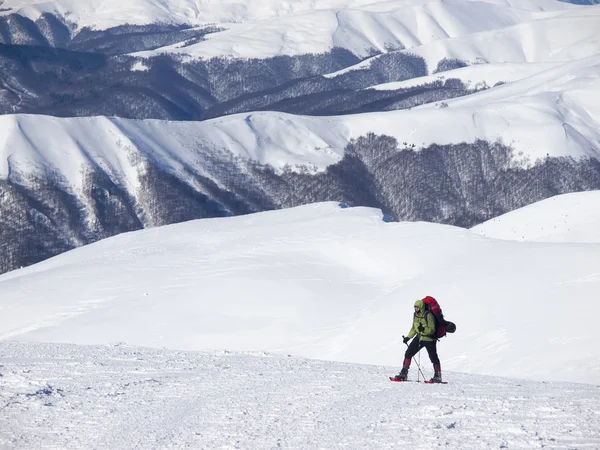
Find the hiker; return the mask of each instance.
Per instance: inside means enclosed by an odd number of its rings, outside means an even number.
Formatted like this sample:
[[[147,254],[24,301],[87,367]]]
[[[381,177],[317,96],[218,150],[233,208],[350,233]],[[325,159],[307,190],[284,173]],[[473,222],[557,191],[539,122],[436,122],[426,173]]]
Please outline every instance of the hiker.
[[[398,381],[406,381],[412,358],[424,347],[426,348],[430,359],[434,368],[434,375],[429,382],[436,383],[442,382],[440,361],[437,352],[436,324],[434,314],[426,310],[424,300],[417,300],[414,305],[414,310],[413,323],[408,335],[402,340],[406,345],[411,338],[415,337],[407,348],[401,372],[393,378]]]

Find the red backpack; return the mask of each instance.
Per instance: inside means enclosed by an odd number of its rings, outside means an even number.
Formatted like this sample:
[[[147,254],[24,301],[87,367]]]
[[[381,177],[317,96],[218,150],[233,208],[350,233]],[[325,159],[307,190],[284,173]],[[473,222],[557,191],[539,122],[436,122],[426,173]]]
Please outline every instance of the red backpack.
[[[445,333],[454,333],[456,330],[456,325],[452,322],[445,320],[440,306],[436,299],[430,296],[426,296],[422,300],[425,306],[425,318],[428,312],[433,313],[435,319],[436,329],[436,338],[441,338],[447,335]]]

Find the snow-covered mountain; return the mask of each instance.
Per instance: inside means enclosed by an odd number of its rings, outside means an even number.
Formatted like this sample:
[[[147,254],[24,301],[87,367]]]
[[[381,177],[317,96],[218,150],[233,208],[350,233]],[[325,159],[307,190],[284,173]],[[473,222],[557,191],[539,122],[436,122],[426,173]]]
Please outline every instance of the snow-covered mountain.
[[[392,49],[418,47],[436,40],[454,38],[483,31],[503,28],[539,17],[539,13],[511,7],[502,2],[467,2],[461,1],[407,2],[403,1],[373,2],[363,0],[352,6],[348,1],[340,2],[323,1],[315,4],[324,6],[308,12],[279,16],[266,22],[264,18],[256,22],[250,20],[234,26],[227,26],[227,31],[209,36],[207,40],[181,49],[170,47],[163,48],[158,51],[173,51],[194,57],[208,58],[223,55],[247,58],[264,58],[282,54],[289,55],[329,52],[335,47],[346,49],[360,57],[369,56],[376,52],[383,52]],[[564,11],[562,4],[558,11]]]
[[[597,382],[600,375],[600,352],[594,342],[600,267],[599,244],[518,242],[490,239],[465,229],[432,223],[385,222],[380,211],[369,208],[342,208],[332,202],[236,217],[200,220],[124,234],[73,250],[41,263],[0,276],[2,311],[0,318],[0,340],[88,344],[124,342],[132,345],[191,350],[216,349],[286,353],[320,359],[399,366],[403,352],[402,336],[410,331],[413,301],[429,294],[439,299],[448,319],[457,323],[458,331],[440,342],[439,350],[445,370],[533,379]],[[421,363],[430,371],[426,356]]]
[[[447,1],[399,0],[382,2],[339,0],[326,0],[306,2],[271,1],[200,2],[185,0],[175,2],[133,1],[124,5],[115,1],[66,1],[39,2],[5,1],[0,18],[0,42],[13,45],[0,47],[0,60],[12,75],[3,81],[4,97],[0,105],[4,112],[39,112],[55,115],[118,115],[123,117],[194,120],[236,112],[289,107],[292,113],[306,112],[306,101],[319,103],[318,98],[303,98],[300,106],[291,100],[321,93],[319,113],[361,112],[357,107],[385,99],[392,102],[399,94],[370,92],[371,102],[354,91],[349,102],[347,89],[357,90],[387,82],[402,81],[467,64],[490,63],[538,63],[564,63],[599,53],[600,44],[597,32],[600,18],[597,7],[572,6],[553,0],[538,0],[514,3],[502,1]],[[422,96],[396,106],[394,110],[469,92],[442,92],[438,87],[433,100]],[[278,98],[261,105],[243,103],[252,98],[272,97],[276,92]],[[320,75],[342,71],[347,75],[323,80]],[[351,104],[328,109],[323,101]],[[31,49],[22,45],[49,46],[60,50]],[[522,78],[536,69],[524,68]],[[360,60],[375,55],[370,61]]]
[[[196,58],[227,56],[238,58],[267,58],[276,56],[326,53],[335,48],[345,49],[357,56],[364,57],[394,49],[411,49],[424,57],[432,69],[443,58],[456,58],[469,61],[514,62],[514,58],[530,62],[563,61],[595,53],[598,43],[594,31],[597,24],[597,8],[572,6],[552,0],[509,2],[498,0],[475,1],[447,0],[443,1],[401,0],[373,2],[369,0],[322,0],[307,2],[245,0],[226,2],[199,2],[192,0],[161,2],[142,0],[127,2],[88,0],[84,1],[64,0],[49,2],[34,2],[19,0],[8,0],[3,3],[5,17],[17,15],[35,23],[50,14],[69,25],[73,37],[83,30],[101,31],[127,26],[167,25],[181,27],[214,27],[220,31],[207,35],[205,40],[190,43],[185,40],[140,55],[151,56],[157,53],[179,53]]]
[[[553,128],[518,128],[519,121],[498,123],[498,117],[483,110],[454,107],[372,114],[366,122],[364,116],[317,118],[292,116],[279,113],[257,113],[232,116],[199,123],[92,118],[59,119],[42,116],[0,116],[4,135],[0,145],[3,163],[0,167],[2,200],[0,219],[4,249],[1,271],[30,264],[78,246],[122,232],[198,218],[232,215],[330,200],[382,208],[392,219],[425,220],[471,227],[495,216],[560,193],[600,188],[600,168],[587,136],[594,140],[595,129],[575,119],[568,135],[559,120]],[[437,143],[434,135],[417,137],[432,140],[421,148],[399,140],[431,117],[439,117],[439,138],[445,145]],[[507,130],[507,124],[514,124],[509,130],[522,140],[512,148],[500,143],[487,143],[477,133]],[[557,152],[544,159],[529,135],[546,139],[545,153]],[[531,108],[531,118],[555,118],[551,113]],[[511,111],[502,103],[495,111]],[[406,134],[396,124],[404,123]],[[380,134],[362,135],[370,130]]]
[[[201,122],[138,121],[104,117],[61,119],[46,116],[12,115],[0,116],[0,186],[3,191],[2,215],[3,239],[7,249],[0,270],[5,271],[120,232],[203,217],[223,216],[330,200],[379,207],[395,219],[435,221],[470,227],[496,216],[556,194],[600,188],[599,147],[600,131],[600,58],[596,56],[548,68],[523,79],[439,104],[405,110],[325,117],[298,116],[275,112],[239,114]],[[453,71],[475,72],[470,67]]]
[[[393,219],[435,221],[468,227],[556,194],[600,188],[599,141],[600,11],[597,6],[577,6],[552,0],[502,1],[347,0],[283,1],[129,1],[63,0],[51,2],[6,0],[0,8],[0,125],[0,223],[5,256],[0,262],[0,272],[30,264],[72,248],[125,231],[205,217],[226,216],[332,200],[380,208]]]
[[[530,0],[516,1],[488,0],[476,2],[409,0],[395,0],[375,3],[371,0],[314,0],[303,2],[284,0],[210,0],[206,1],[188,0],[163,1],[145,0],[133,0],[124,4],[114,0],[57,0],[53,1],[35,0],[4,0],[2,5],[5,15],[16,13],[34,20],[47,13],[67,18],[80,29],[87,27],[102,30],[124,25],[146,25],[156,23],[180,24],[199,26],[206,24],[234,24],[264,21],[270,23],[290,17],[299,17],[317,12],[346,11],[368,18],[375,13],[388,13],[393,18],[419,27],[417,34],[422,33],[422,39],[430,39],[433,30],[443,37],[478,30],[505,26],[513,21],[536,17],[543,13],[554,13],[571,10],[575,7],[551,0]],[[398,19],[394,16],[400,10],[405,17]],[[362,28],[366,34],[367,29],[363,21],[358,28]],[[408,31],[417,31],[416,26]],[[286,32],[281,25],[281,33]]]
[[[386,378],[394,368],[336,363],[260,353],[246,354],[213,351],[200,353],[138,348],[124,345],[92,347],[67,345],[0,343],[0,350],[6,367],[0,367],[0,446],[10,448],[233,448],[255,449],[276,448],[394,448],[429,449],[437,446],[466,449],[497,448],[598,448],[600,432],[597,416],[600,389],[596,386],[516,380],[453,373],[451,385],[431,386],[414,383],[389,383]]]
[[[0,84],[0,110],[6,113],[25,112],[66,116],[117,115],[122,117],[196,120],[237,112],[272,109],[295,113],[326,115],[404,108],[472,93],[461,84],[444,87],[425,79],[417,90],[398,89],[363,92],[365,88],[412,79],[466,65],[489,63],[487,76],[477,69],[487,86],[523,78],[547,68],[546,64],[566,63],[600,53],[598,6],[574,6],[552,0],[534,0],[525,2],[448,0],[444,1],[400,0],[381,2],[341,0],[325,0],[305,2],[243,0],[227,2],[202,2],[183,0],[175,2],[133,1],[123,5],[115,1],[76,1],[35,2],[12,0],[3,3],[0,25],[0,60],[6,73]],[[516,64],[504,80],[505,63]]]
[[[505,0],[0,0],[0,448],[125,448],[434,448],[598,448],[599,388],[565,382],[597,383],[600,378],[600,353],[594,345],[600,268],[597,207],[600,182],[600,6],[573,5],[595,1]],[[386,377],[398,371],[415,299],[435,295],[459,330],[438,343],[446,385],[391,384]],[[432,370],[425,354],[420,362],[428,377]]]

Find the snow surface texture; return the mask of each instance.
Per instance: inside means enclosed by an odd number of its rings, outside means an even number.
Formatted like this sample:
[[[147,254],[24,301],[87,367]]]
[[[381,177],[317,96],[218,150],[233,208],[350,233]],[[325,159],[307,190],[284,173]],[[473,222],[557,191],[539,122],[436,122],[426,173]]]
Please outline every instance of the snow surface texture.
[[[597,383],[600,378],[600,348],[594,344],[598,306],[596,293],[600,290],[600,244],[534,243],[488,239],[465,229],[429,223],[385,223],[380,211],[369,208],[341,208],[332,202],[285,210],[221,219],[209,219],[129,233],[73,250],[39,264],[0,276],[0,340],[9,340],[86,344],[125,342],[132,345],[190,350],[217,349],[279,352],[319,359],[398,366],[404,353],[402,338],[410,329],[414,301],[429,294],[439,298],[448,319],[458,323],[458,332],[440,341],[439,350],[444,370],[523,378]],[[423,365],[430,371],[430,363],[424,355]]]
[[[491,238],[521,241],[546,242],[600,243],[600,209],[596,206],[600,204],[600,191],[590,191],[556,196],[508,213],[488,221],[471,229],[472,231]]]
[[[452,373],[452,384],[440,386],[417,383],[391,383],[386,379],[396,369],[374,366],[345,364],[265,354],[240,354],[225,352],[195,353],[137,348],[123,345],[94,347],[42,344],[0,343],[0,419],[0,448],[234,448],[255,449],[278,448],[408,448],[416,450],[441,447],[453,449],[514,448],[600,448],[600,390],[598,386],[514,380]]]

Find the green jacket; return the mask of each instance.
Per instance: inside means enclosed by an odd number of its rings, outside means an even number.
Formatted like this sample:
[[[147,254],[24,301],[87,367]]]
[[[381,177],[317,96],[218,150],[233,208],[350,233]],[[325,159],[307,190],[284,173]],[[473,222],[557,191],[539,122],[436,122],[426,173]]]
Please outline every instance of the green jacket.
[[[414,305],[420,307],[419,313],[414,313],[413,322],[412,326],[407,336],[408,338],[412,338],[416,335],[419,335],[419,339],[424,342],[430,342],[435,340],[435,320],[434,316],[431,312],[425,313],[424,308],[424,304],[422,300],[417,300]],[[420,326],[422,327],[422,331],[418,331]]]

